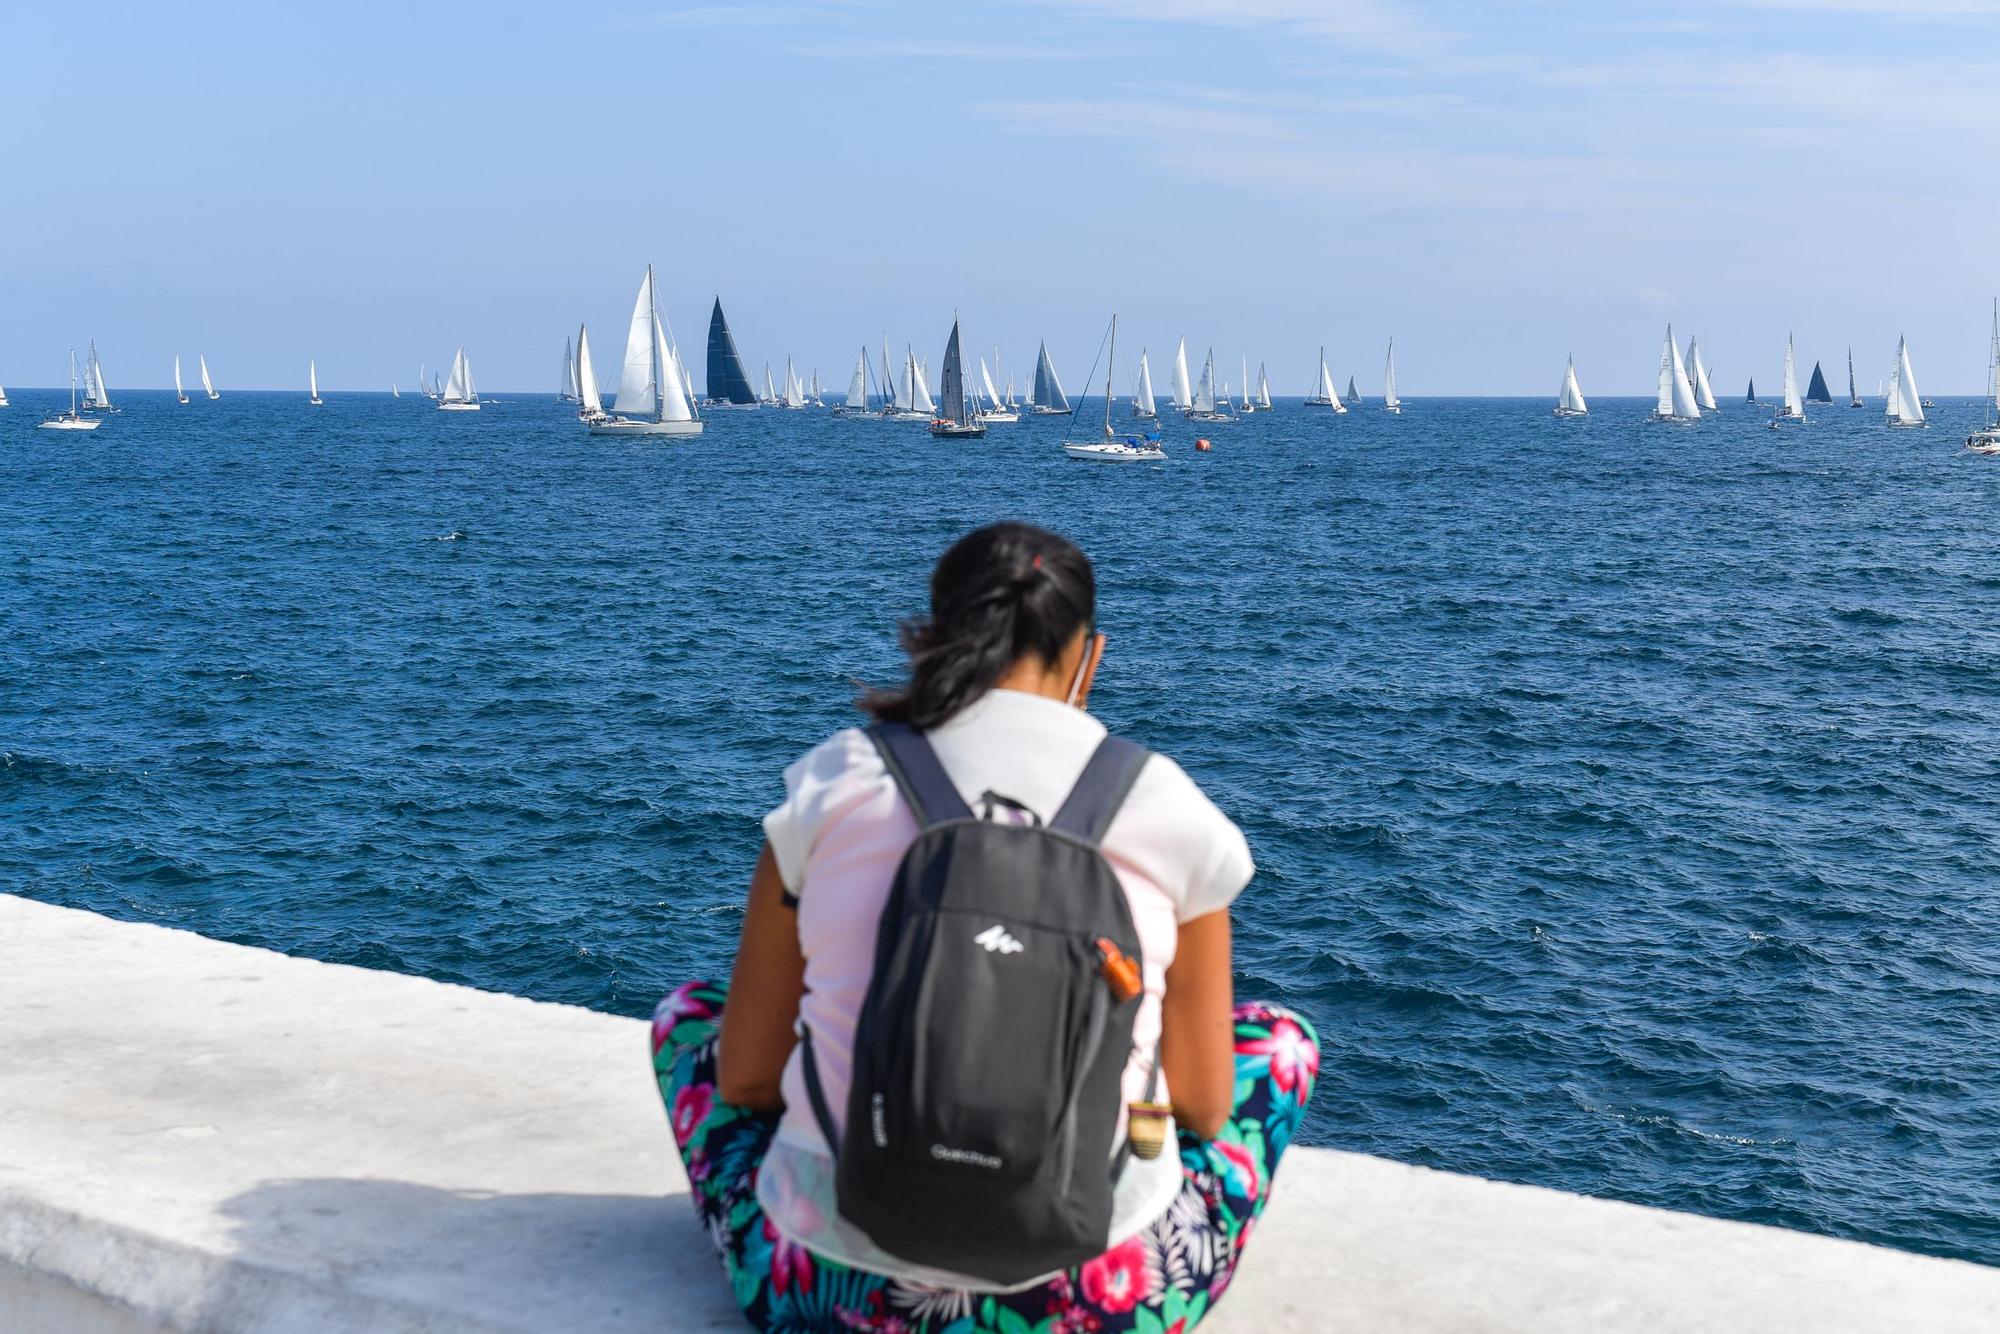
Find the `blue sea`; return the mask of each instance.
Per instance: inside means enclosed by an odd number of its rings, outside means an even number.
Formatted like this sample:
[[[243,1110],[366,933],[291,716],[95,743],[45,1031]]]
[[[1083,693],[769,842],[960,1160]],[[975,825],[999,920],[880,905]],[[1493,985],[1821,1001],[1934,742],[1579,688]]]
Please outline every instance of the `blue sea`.
[[[1545,400],[1414,400],[1403,416],[1280,409],[1208,431],[1212,454],[1172,423],[1166,464],[1118,469],[1064,461],[1059,419],[996,427],[986,441],[936,444],[919,428],[801,413],[718,413],[693,441],[593,440],[546,394],[445,415],[418,397],[231,393],[215,404],[135,392],[95,435],[35,431],[55,393],[22,391],[0,416],[0,888],[260,946],[637,1015],[679,979],[726,974],[759,828],[787,761],[854,717],[855,684],[896,678],[895,621],[922,609],[929,564],[956,535],[998,516],[1028,517],[1076,537],[1097,560],[1110,653],[1094,704],[1109,723],[1177,757],[1247,832],[1261,872],[1238,906],[1238,992],[1291,1003],[1317,1019],[1326,1054],[1306,1140],[1439,1167],[2000,1264],[2000,461],[1961,452],[1979,405],[1947,399],[1929,431],[1889,431],[1870,408],[1818,407],[1805,429],[1776,433],[1739,403],[1694,426],[1647,426],[1645,402],[1600,400],[1586,421],[1555,421]]]

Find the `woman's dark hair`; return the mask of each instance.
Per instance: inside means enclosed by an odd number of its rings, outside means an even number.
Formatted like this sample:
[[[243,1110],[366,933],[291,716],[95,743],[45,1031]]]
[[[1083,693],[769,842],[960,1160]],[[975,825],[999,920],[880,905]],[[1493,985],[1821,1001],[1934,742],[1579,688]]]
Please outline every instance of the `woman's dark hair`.
[[[859,705],[879,721],[902,722],[923,730],[943,723],[984,695],[1009,666],[1028,653],[1054,664],[1079,631],[1095,624],[1095,579],[1089,559],[1072,541],[1023,522],[1005,521],[980,528],[957,541],[940,557],[931,577],[931,614],[902,623],[900,640],[910,659],[910,677],[904,688],[867,692]]]

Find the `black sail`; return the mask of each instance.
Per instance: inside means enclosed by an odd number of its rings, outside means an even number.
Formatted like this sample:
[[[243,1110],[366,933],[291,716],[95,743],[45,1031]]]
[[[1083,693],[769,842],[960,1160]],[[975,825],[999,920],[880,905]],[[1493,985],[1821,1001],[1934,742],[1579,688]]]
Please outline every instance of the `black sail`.
[[[1832,397],[1820,365],[1816,362],[1811,377],[1808,390],[1805,396],[1806,401],[1822,403],[1832,403]]]
[[[708,401],[750,404],[757,401],[717,297],[712,311],[708,340],[706,388]]]
[[[967,419],[958,321],[955,320],[944,355],[937,414],[940,418],[964,425]]]

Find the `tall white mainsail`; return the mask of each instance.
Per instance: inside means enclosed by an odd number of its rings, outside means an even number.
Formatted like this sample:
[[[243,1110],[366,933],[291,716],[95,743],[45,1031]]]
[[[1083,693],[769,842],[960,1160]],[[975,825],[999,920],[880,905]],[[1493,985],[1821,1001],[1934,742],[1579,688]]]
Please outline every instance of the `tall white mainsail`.
[[[782,402],[786,408],[799,409],[805,407],[805,394],[793,366],[792,359],[788,356],[786,361],[785,380]]]
[[[851,410],[865,410],[868,405],[868,394],[867,390],[868,368],[865,343],[860,349],[845,400],[844,406]]]
[[[1337,414],[1345,414],[1347,410],[1338,391],[1324,356],[1324,351],[1322,346],[1319,365],[1319,379],[1315,398]]]
[[[1700,413],[1669,324],[1662,352],[1655,420],[1670,421],[1691,421],[1699,418]]]
[[[666,334],[656,308],[652,320],[655,357],[659,366],[661,401],[658,422],[690,422],[695,420],[692,404],[692,396],[688,388],[678,351]]]
[[[201,382],[207,396],[211,401],[220,398],[213,385],[209,370],[206,365],[204,354],[198,354],[198,364]]]
[[[1272,410],[1274,405],[1271,398],[1269,385],[1264,364],[1260,363],[1256,401],[1259,410]]]
[[[1244,412],[1252,412],[1256,410],[1257,406],[1252,397],[1252,391],[1247,366],[1247,356],[1243,356],[1241,364],[1242,376],[1240,410]]]
[[[1150,367],[1147,352],[1143,348],[1139,362],[1134,403],[1136,415],[1143,419],[1157,418],[1157,408],[1150,373]]]
[[[317,388],[316,365],[316,360],[309,358],[309,404],[318,405],[322,402]]]
[[[178,402],[183,405],[189,402],[183,383],[180,357],[177,353],[174,358],[174,383]]]
[[[1185,412],[1193,409],[1194,401],[1187,363],[1185,341],[1183,337],[1178,345],[1173,368],[1171,390],[1171,400],[1174,407]]]
[[[1696,403],[1702,410],[1717,411],[1718,407],[1706,368],[1699,352],[1697,341],[1691,338],[1687,359],[1688,375]]]
[[[1384,409],[1399,414],[1402,401],[1397,394],[1392,338],[1389,342],[1385,366],[1385,380]]]
[[[632,309],[617,395],[611,411],[621,416],[659,420],[663,369],[654,334],[655,320],[655,293],[652,267],[648,265]]]
[[[912,348],[909,353],[910,386],[910,406],[913,410],[927,414],[934,414],[937,408],[928,387],[924,370],[915,357]]]
[[[1920,394],[1916,386],[1909,356],[1906,339],[1899,337],[1898,351],[1886,397],[1886,413],[1890,426],[1923,426],[1925,421]]]
[[[1783,374],[1783,402],[1779,416],[1791,420],[1803,420],[1805,416],[1798,386],[1793,338],[1788,335]]]
[[[468,407],[478,402],[469,362],[462,346],[457,349],[453,360],[452,368],[441,398],[441,405],[460,405]]]
[[[883,339],[881,364],[885,402],[884,409],[885,414],[904,410],[908,400],[902,384],[891,368],[893,364],[890,359],[889,347],[885,333]]]
[[[1567,365],[1558,398],[1557,416],[1587,416],[1588,408],[1577,379],[1572,356]]]
[[[107,411],[111,406],[100,360],[92,340],[90,344],[84,375],[84,408]]]
[[[578,389],[579,416],[587,421],[605,416],[587,336],[587,325],[581,325],[576,340],[576,369]]]
[[[1206,360],[1203,374],[1195,389],[1191,410],[1196,413],[1216,413],[1214,353],[1211,348]]]
[[[558,399],[574,401],[578,398],[578,379],[572,343],[566,339],[559,377]]]
[[[986,360],[982,355],[980,359],[981,380],[984,395],[988,405],[988,411],[997,412],[1001,410],[1001,399],[989,370]]]

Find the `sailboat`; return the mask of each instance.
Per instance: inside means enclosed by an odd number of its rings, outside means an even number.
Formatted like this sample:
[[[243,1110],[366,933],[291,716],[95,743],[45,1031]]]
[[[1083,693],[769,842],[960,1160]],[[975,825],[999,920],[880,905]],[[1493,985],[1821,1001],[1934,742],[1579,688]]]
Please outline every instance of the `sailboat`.
[[[1852,350],[1850,346],[1848,353],[1848,384],[1850,399],[1849,408],[1861,408],[1865,405],[1856,388]]]
[[[1351,374],[1345,397],[1345,403],[1356,407],[1362,403],[1362,397],[1356,386],[1355,379]]]
[[[789,355],[786,361],[785,374],[782,387],[779,391],[773,405],[783,409],[799,409],[804,407],[805,403],[804,393],[798,384]]]
[[[949,439],[977,438],[986,436],[987,428],[976,419],[976,414],[969,408],[961,353],[959,320],[955,317],[945,351],[941,375],[939,401],[936,414],[928,426],[933,438]]]
[[[1718,411],[1718,405],[1711,387],[1708,374],[1699,352],[1697,341],[1691,338],[1687,358],[1687,365],[1690,384],[1697,406],[1705,411]]]
[[[1111,426],[1117,317],[1114,312],[1111,322],[1104,391],[1105,407],[1101,437],[1095,440],[1062,442],[1065,453],[1072,460],[1117,463],[1162,461],[1166,457],[1160,445],[1157,429],[1142,435],[1118,435]]]
[[[1151,378],[1147,351],[1143,348],[1139,362],[1133,402],[1135,417],[1141,420],[1157,420],[1158,414]]]
[[[1402,408],[1402,401],[1397,394],[1393,353],[1393,338],[1389,341],[1385,369],[1384,411],[1400,415]]]
[[[1247,367],[1247,356],[1242,359],[1242,371],[1243,377],[1241,398],[1237,406],[1238,411],[1244,413],[1253,413],[1259,409],[1253,398]]]
[[[576,341],[576,364],[578,391],[579,419],[587,424],[603,420],[607,415],[604,410],[587,335],[587,324],[580,326]]]
[[[391,391],[392,395],[392,399],[400,399],[400,392],[396,382],[392,382]]]
[[[419,393],[428,399],[436,399],[437,393],[433,390],[431,377],[425,364],[420,363],[420,370],[417,382]]]
[[[322,405],[322,400],[317,389],[316,360],[309,360],[309,404],[315,406]]]
[[[1754,377],[1748,381],[1746,392],[1746,403],[1752,406],[1756,406],[1757,402],[1754,385]]]
[[[696,435],[705,425],[696,415],[658,313],[653,267],[648,265],[635,300],[617,396],[610,414],[589,422],[591,435]]]
[[[1831,404],[1833,400],[1820,363],[1816,362],[1809,380],[1805,401],[1817,403]]]
[[[1885,416],[1890,427],[1920,428],[1927,426],[1921,398],[1916,386],[1905,339],[1899,336],[1899,347],[1886,394]]]
[[[65,413],[47,415],[39,425],[43,429],[73,430],[95,430],[103,423],[101,418],[84,415],[79,407],[79,379],[76,353],[70,350],[70,409]]]
[[[757,399],[760,406],[776,406],[780,401],[771,374],[769,364],[765,363],[763,374],[763,388]]]
[[[1648,420],[1662,422],[1690,422],[1699,419],[1701,410],[1697,404],[1669,324],[1662,352],[1656,408]]]
[[[481,410],[481,406],[465,352],[462,346],[456,350],[451,371],[438,405],[439,410],[459,412]]]
[[[1030,404],[1031,415],[1068,415],[1072,410],[1048,353],[1045,340],[1040,344]]]
[[[759,404],[720,305],[719,296],[714,300],[708,334],[705,405],[710,408],[753,409]]]
[[[1213,349],[1209,349],[1202,376],[1196,387],[1192,404],[1184,414],[1190,421],[1218,423],[1234,420],[1226,410],[1227,404],[1226,396],[1218,406]]]
[[[202,385],[208,399],[212,401],[216,400],[220,397],[213,385],[209,370],[206,365],[204,354],[198,354],[198,368]]]
[[[4,408],[10,406],[5,392],[4,387],[0,387],[0,408]]]
[[[558,403],[578,401],[576,366],[572,342],[566,338],[560,373],[557,399]]]
[[[994,379],[988,369],[986,361],[982,356],[980,363],[981,376],[985,398],[988,406],[978,414],[980,420],[989,423],[1016,423],[1019,419],[1018,414],[1005,404],[996,388]]]
[[[1193,394],[1186,356],[1185,337],[1179,341],[1172,371],[1171,392],[1171,402],[1173,407],[1184,414],[1193,409]]]
[[[928,410],[919,410],[913,404],[915,383],[914,358],[906,356],[900,377],[890,370],[891,363],[888,342],[885,334],[882,347],[883,387],[884,403],[882,419],[893,421],[929,421],[931,414]]]
[[[1275,409],[1270,393],[1268,378],[1266,374],[1264,364],[1260,363],[1257,392],[1255,402],[1255,410],[1262,411],[1271,411]]]
[[[915,357],[913,348],[906,344],[906,400],[909,408],[927,422],[936,414],[936,405],[930,393],[925,366]]]
[[[1803,424],[1806,419],[1798,389],[1793,341],[1789,334],[1784,364],[1782,406],[1769,425],[1773,429],[1792,424]]]
[[[88,357],[83,370],[83,392],[82,411],[116,412],[109,398],[101,363],[93,341],[89,345]]]
[[[2000,454],[2000,300],[1995,300],[1992,330],[1989,342],[1989,358],[1988,381],[1986,388],[1986,414],[1984,427],[1968,436],[1966,443],[1967,449],[1984,454]]]
[[[858,417],[869,415],[869,368],[866,347],[864,343],[860,349],[844,402],[833,408],[832,415],[836,417]]]
[[[190,401],[185,391],[183,383],[180,357],[177,353],[174,358],[174,382],[178,403],[184,405]]]
[[[1577,379],[1572,355],[1568,362],[1559,391],[1558,401],[1553,414],[1558,417],[1582,417],[1588,415],[1588,408]]]
[[[810,389],[807,398],[808,404],[813,407],[825,407],[816,366],[811,375]]]
[[[1335,388],[1322,346],[1319,353],[1318,374],[1314,389],[1303,401],[1305,407],[1324,407],[1344,411],[1338,392]]]

